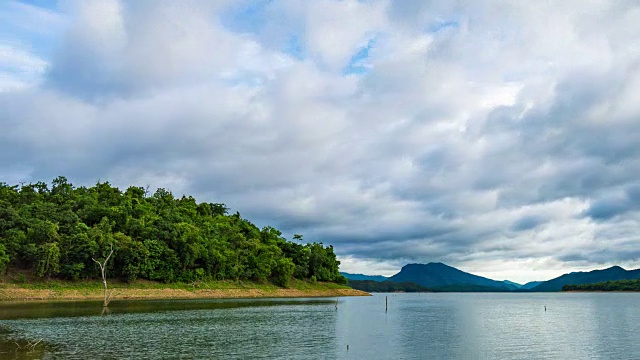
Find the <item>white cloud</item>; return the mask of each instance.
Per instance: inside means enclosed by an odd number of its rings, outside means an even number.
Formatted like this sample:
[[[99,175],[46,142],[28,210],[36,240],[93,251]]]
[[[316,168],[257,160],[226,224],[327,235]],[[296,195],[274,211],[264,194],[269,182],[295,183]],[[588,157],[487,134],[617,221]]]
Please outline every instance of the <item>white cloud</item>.
[[[194,195],[201,201],[223,202],[249,219],[282,228],[286,235],[302,232],[307,240],[334,244],[346,271],[390,275],[406,262],[442,261],[482,275],[521,281],[544,279],[564,272],[616,264],[639,268],[640,253],[634,248],[639,217],[633,190],[640,172],[637,91],[640,54],[635,39],[640,32],[638,7],[629,3],[482,3],[354,1],[274,1],[263,8],[265,20],[251,31],[237,33],[220,19],[228,3],[190,2],[177,6],[169,2],[112,2],[71,3],[69,26],[54,58],[43,60],[18,47],[0,47],[0,62],[31,72],[33,80],[45,73],[46,83],[15,92],[24,81],[4,72],[5,93],[0,94],[0,167],[0,176],[10,180],[46,180],[62,174],[79,184],[108,179],[120,186],[148,185]],[[351,57],[374,36],[365,74],[343,74]],[[283,46],[293,34],[302,40],[304,57]],[[609,206],[612,193],[624,200],[624,206]]]
[[[0,44],[0,92],[24,89],[30,86],[37,85],[41,80],[41,78],[47,68],[48,64],[45,60],[39,58],[28,51],[22,48],[18,45],[6,44]]]
[[[339,1],[327,0],[321,0],[307,3],[306,9],[306,39],[309,51],[320,63],[335,71],[339,71],[346,66],[353,55],[361,48],[366,47],[369,41],[379,32],[385,29],[386,21],[385,13],[386,1],[361,2],[356,0]]]
[[[11,30],[32,35],[36,35],[49,37],[66,26],[66,19],[64,15],[56,11],[27,4],[23,2],[11,0],[0,3],[0,21],[4,26],[1,27],[6,30]],[[5,34],[10,35],[13,31],[6,31]]]

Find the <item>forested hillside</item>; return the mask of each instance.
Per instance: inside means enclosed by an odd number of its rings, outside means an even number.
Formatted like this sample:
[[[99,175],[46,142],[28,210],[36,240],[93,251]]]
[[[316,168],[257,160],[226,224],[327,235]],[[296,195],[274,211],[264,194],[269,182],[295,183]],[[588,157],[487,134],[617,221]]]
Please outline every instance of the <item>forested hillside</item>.
[[[619,280],[617,281],[609,281],[596,283],[576,285],[564,285],[562,289],[564,291],[632,291],[636,292],[640,291],[640,280]]]
[[[237,213],[229,215],[226,205],[217,203],[197,203],[193,197],[176,198],[168,191],[160,188],[151,195],[141,187],[131,187],[122,191],[106,182],[100,182],[92,187],[75,187],[63,177],[57,177],[51,185],[41,182],[20,186],[0,183],[0,271],[27,270],[40,277],[52,277],[68,279],[100,278],[99,270],[92,258],[102,260],[113,246],[114,254],[108,266],[108,275],[128,280],[146,279],[166,282],[204,280],[243,280],[270,281],[283,286],[292,278],[346,283],[346,279],[338,272],[338,263],[332,246],[325,247],[322,243],[304,244],[287,241],[277,229],[268,226],[260,229]]]
[[[533,291],[561,291],[564,285],[577,285],[599,283],[609,281],[640,279],[640,269],[630,270],[626,270],[618,266],[612,266],[610,268],[585,272],[574,272],[560,276],[556,278],[543,282],[539,285],[530,289]]]

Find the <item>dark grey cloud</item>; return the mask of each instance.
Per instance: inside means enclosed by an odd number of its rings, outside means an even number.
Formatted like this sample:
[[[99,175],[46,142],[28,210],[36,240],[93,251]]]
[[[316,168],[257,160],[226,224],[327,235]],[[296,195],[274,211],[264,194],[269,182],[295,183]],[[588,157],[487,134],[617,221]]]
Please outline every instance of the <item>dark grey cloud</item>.
[[[592,202],[587,210],[585,210],[585,215],[597,221],[606,221],[629,212],[640,210],[640,195],[639,186],[635,184],[632,184],[622,191],[615,193],[606,193]]]
[[[512,231],[522,231],[534,229],[545,222],[546,220],[536,216],[524,216],[515,222],[514,222],[511,228]]]
[[[586,214],[590,217],[595,220],[607,220],[628,210],[628,205],[623,201],[611,199],[609,200],[603,200],[596,202],[590,206]]]

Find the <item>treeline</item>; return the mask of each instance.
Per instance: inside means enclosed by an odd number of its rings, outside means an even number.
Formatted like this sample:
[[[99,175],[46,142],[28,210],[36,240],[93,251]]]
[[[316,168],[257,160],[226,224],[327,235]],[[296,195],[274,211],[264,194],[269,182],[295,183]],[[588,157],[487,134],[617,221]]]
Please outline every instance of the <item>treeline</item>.
[[[426,292],[430,291],[429,289],[417,284],[412,282],[408,282],[396,283],[390,281],[386,281],[380,282],[372,280],[348,280],[348,285],[355,289],[364,291],[369,292]]]
[[[28,270],[40,277],[52,277],[75,280],[100,277],[98,268],[91,258],[103,259],[113,246],[114,254],[108,268],[109,276],[128,280],[145,279],[165,282],[207,280],[239,280],[270,281],[283,287],[293,278],[346,283],[346,279],[338,272],[338,262],[332,246],[325,247],[322,243],[302,244],[302,236],[294,235],[298,242],[287,241],[279,230],[268,226],[260,229],[237,213],[229,215],[226,205],[218,203],[197,203],[193,197],[175,198],[171,192],[161,188],[150,194],[142,187],[131,187],[122,191],[106,182],[100,182],[91,187],[75,187],[62,176],[53,180],[51,187],[43,182],[19,186],[0,183],[0,271],[8,272],[12,269]]]
[[[563,291],[640,291],[640,279],[636,280],[627,280],[609,281],[596,283],[576,285],[564,285],[562,288]]]

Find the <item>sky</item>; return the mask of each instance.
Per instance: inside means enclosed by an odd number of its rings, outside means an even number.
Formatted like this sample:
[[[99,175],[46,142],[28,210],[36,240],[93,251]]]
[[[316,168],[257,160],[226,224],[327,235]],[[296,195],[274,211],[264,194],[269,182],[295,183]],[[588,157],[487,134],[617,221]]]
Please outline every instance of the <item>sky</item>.
[[[0,182],[11,183],[50,181],[61,174],[76,186],[90,186],[102,180],[124,189],[131,185],[167,189],[176,196],[191,195],[201,202],[221,202],[259,226],[271,225],[282,230],[285,237],[301,233],[305,239],[333,245],[345,272],[392,275],[407,263],[443,262],[478,275],[521,282],[549,279],[567,273],[617,265],[640,269],[640,4],[636,1],[577,1],[271,0],[155,1],[85,0],[81,1],[1,0],[0,5]]]

